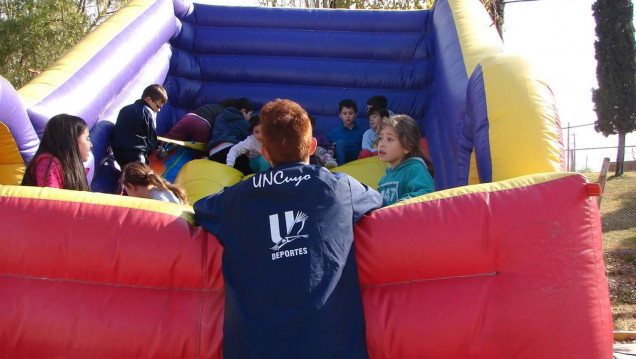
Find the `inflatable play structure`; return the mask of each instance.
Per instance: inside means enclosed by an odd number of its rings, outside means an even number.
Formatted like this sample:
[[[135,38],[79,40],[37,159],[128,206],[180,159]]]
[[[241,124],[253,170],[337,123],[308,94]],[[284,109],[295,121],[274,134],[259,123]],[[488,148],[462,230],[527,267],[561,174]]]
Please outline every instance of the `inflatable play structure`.
[[[358,103],[358,125],[367,126],[365,102],[371,95],[385,95],[393,112],[409,114],[418,121],[436,169],[436,192],[372,212],[354,228],[370,356],[377,358],[610,358],[612,349],[612,320],[601,245],[601,226],[595,198],[600,189],[580,175],[563,172],[564,153],[558,116],[550,90],[524,59],[506,52],[479,0],[437,0],[430,11],[372,11],[229,7],[194,4],[184,0],[132,0],[49,69],[18,91],[0,77],[0,214],[3,235],[0,244],[0,358],[221,358],[224,293],[218,241],[195,224],[191,207],[110,194],[117,170],[108,154],[110,134],[120,108],[136,100],[148,84],[161,83],[168,91],[169,101],[157,118],[158,134],[163,134],[188,110],[229,97],[248,97],[258,107],[275,98],[295,99],[317,119],[317,130],[324,133],[337,124],[338,101],[349,97]],[[89,164],[93,193],[18,186],[26,164],[35,152],[47,120],[58,113],[76,114],[88,121],[94,146]],[[203,160],[192,160],[183,167],[175,180],[187,190],[190,203],[242,179],[233,168]],[[376,187],[384,167],[373,157],[336,168]]]

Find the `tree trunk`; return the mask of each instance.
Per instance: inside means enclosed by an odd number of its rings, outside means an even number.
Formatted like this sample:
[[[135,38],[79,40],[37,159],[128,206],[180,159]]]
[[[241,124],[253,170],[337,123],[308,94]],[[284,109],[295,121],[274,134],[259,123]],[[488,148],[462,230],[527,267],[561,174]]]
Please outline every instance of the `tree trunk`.
[[[623,131],[619,131],[618,134],[618,146],[616,163],[616,167],[615,176],[620,176],[623,174],[624,170],[625,143],[626,137],[626,133]]]

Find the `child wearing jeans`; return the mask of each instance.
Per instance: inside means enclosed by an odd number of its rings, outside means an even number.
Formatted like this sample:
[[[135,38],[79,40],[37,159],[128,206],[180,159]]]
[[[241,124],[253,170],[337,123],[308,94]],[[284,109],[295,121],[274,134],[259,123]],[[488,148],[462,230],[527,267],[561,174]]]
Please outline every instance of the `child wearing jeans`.
[[[380,179],[378,190],[383,196],[383,206],[389,205],[407,199],[435,191],[433,180],[434,172],[432,162],[424,155],[419,147],[421,136],[417,124],[411,117],[404,115],[397,115],[383,121],[380,127],[378,147],[379,160],[388,163],[385,175]]]
[[[338,165],[342,165],[353,160],[357,159],[361,148],[361,143],[364,130],[357,126],[355,120],[357,113],[357,104],[352,100],[346,99],[339,102],[339,116],[342,121],[341,125],[334,128],[328,134],[329,141],[334,144],[335,155]]]
[[[253,172],[257,172],[264,171],[270,168],[270,164],[262,157],[261,152],[262,139],[260,117],[259,115],[253,115],[249,121],[251,129],[251,133],[246,139],[231,147],[227,155],[226,162],[228,166],[234,167],[236,159],[245,154],[249,160],[249,166]]]
[[[310,163],[319,165],[325,167],[329,169],[339,166],[333,157],[333,147],[326,136],[320,133],[315,130],[315,118],[309,114],[309,116],[311,122],[313,137],[317,140],[317,145],[316,150],[313,156],[311,156]]]
[[[274,358],[279,359],[368,358],[363,310],[354,248],[353,225],[368,212],[381,206],[382,199],[379,193],[345,174],[333,173],[322,167],[309,165],[309,159],[316,147],[316,140],[312,136],[311,123],[305,110],[294,101],[278,99],[265,105],[260,112],[262,124],[262,154],[274,166],[266,172],[261,172],[214,195],[201,199],[194,204],[195,218],[200,225],[215,236],[223,247],[222,270],[225,286],[225,301],[222,348],[224,359]]]

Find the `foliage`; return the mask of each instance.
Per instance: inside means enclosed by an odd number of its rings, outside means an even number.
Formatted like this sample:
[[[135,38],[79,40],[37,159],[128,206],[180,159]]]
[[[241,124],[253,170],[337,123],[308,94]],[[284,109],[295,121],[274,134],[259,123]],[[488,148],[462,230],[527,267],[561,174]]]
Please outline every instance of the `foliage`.
[[[75,44],[124,4],[125,0],[0,0],[0,61],[0,74],[8,80],[15,88],[20,88],[42,70],[47,68],[57,60]]]
[[[481,1],[488,12],[490,16],[493,21],[493,23],[496,27],[500,37],[503,38],[502,33],[503,29],[504,17],[504,0],[481,0]]]
[[[314,8],[333,8],[356,9],[399,9],[403,10],[418,9],[427,9],[431,7],[434,0],[409,0],[405,1],[389,0],[259,0],[260,6],[275,7],[291,7]]]
[[[400,10],[423,9],[429,9],[433,4],[434,0],[338,0],[259,0],[259,5],[267,7],[290,7],[313,8],[333,8],[356,9],[396,9]],[[502,33],[504,17],[504,0],[480,0],[488,12],[497,28],[500,37],[502,37]]]
[[[592,7],[596,23],[596,34],[598,39],[595,43],[597,66],[597,77],[599,88],[592,90],[592,96],[598,118],[595,123],[595,130],[606,136],[613,134],[619,134],[616,175],[621,175],[623,171],[626,133],[636,130],[636,75],[636,52],[633,19],[633,5],[631,0],[597,0]]]

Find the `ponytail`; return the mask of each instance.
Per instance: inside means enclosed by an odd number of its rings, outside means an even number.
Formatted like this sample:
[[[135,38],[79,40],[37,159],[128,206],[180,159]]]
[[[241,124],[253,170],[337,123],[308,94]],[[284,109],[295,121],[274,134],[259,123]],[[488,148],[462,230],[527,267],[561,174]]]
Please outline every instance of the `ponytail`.
[[[125,165],[122,171],[121,182],[123,186],[130,184],[144,186],[152,185],[159,190],[163,191],[167,190],[170,191],[185,204],[187,203],[187,196],[185,191],[181,188],[171,183],[160,176],[152,172],[151,168],[146,164],[139,162],[132,162]]]
[[[187,196],[185,191],[181,188],[177,186],[172,184],[168,181],[162,177],[152,172],[148,173],[148,179],[150,184],[154,185],[154,187],[158,189],[163,191],[168,190],[172,192],[176,197],[180,199],[183,204],[187,203]]]

